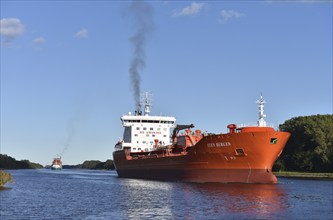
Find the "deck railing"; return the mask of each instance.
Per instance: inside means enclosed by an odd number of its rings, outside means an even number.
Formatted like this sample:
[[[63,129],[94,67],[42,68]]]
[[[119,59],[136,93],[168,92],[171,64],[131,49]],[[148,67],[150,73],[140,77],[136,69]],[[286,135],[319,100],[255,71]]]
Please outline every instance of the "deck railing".
[[[256,122],[250,122],[248,123],[241,123],[237,124],[237,128],[246,127],[253,127],[251,126],[257,127],[258,125],[258,123]],[[267,123],[266,121],[266,127],[271,127],[275,129],[279,128],[277,127],[279,126],[276,126],[272,123]]]

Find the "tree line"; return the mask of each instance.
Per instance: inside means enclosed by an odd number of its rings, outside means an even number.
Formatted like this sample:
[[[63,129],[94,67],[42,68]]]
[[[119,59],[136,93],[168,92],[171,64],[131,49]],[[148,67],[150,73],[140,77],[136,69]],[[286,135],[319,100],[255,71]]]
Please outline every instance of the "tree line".
[[[22,160],[18,161],[15,159],[5,154],[0,154],[0,169],[35,169],[42,168],[44,167],[40,164],[31,162],[28,160]]]
[[[63,168],[66,169],[87,169],[104,170],[114,170],[115,168],[113,162],[113,160],[107,160],[104,162],[102,162],[98,160],[86,160],[88,161],[84,161],[82,164],[74,165],[64,165]]]
[[[333,114],[327,114],[325,115],[318,115],[294,117],[286,121],[281,125],[279,127],[280,130],[290,132],[291,136],[284,149],[281,155],[278,159],[273,168],[273,171],[290,171],[313,172],[333,172]]]
[[[44,168],[41,164],[31,162],[28,160],[21,160],[19,161],[9,156],[4,154],[0,154],[0,169],[37,169]],[[114,170],[115,168],[113,162],[113,160],[108,160],[104,162],[102,162],[98,160],[86,160],[88,161],[84,161],[82,164],[74,165],[63,165],[63,168],[68,169],[95,169]],[[46,166],[45,168],[49,168],[51,166]]]

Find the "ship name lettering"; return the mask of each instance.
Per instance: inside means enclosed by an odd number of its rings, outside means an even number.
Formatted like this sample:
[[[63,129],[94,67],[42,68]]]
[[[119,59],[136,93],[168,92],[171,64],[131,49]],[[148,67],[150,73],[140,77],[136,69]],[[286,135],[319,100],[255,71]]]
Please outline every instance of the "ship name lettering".
[[[150,131],[146,131],[146,134],[161,134],[161,132]],[[145,132],[141,132],[139,133],[143,133]]]
[[[207,147],[222,147],[231,146],[231,143],[229,142],[218,142],[216,143],[207,143]]]

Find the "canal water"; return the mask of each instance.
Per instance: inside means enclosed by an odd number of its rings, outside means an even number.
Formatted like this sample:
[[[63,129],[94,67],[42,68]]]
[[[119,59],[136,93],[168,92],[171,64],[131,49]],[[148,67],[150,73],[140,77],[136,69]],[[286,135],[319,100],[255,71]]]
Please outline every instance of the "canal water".
[[[333,219],[333,181],[296,179],[290,178],[279,178],[279,184],[199,184],[175,182],[166,182],[118,178],[115,171],[69,170],[54,171],[45,169],[37,170],[9,170],[14,179],[15,183],[7,184],[7,189],[0,191],[0,219],[94,219]]]

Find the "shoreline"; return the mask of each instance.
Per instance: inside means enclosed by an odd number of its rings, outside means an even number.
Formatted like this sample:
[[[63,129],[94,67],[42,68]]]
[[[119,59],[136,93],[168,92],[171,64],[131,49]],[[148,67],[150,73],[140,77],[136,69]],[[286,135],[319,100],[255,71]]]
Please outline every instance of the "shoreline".
[[[273,172],[273,174],[277,177],[294,178],[312,179],[320,179],[333,180],[333,173],[315,173],[297,172],[285,171],[282,171],[278,172]]]

